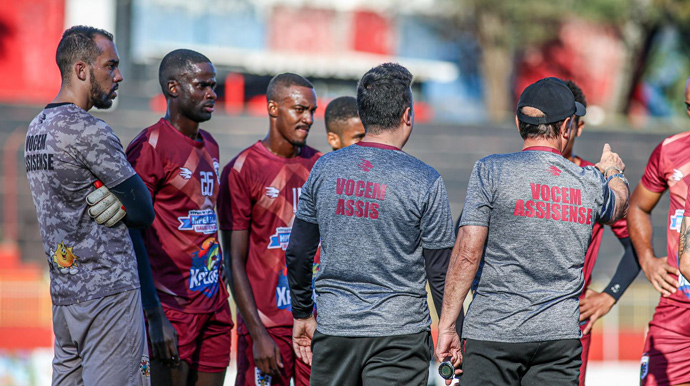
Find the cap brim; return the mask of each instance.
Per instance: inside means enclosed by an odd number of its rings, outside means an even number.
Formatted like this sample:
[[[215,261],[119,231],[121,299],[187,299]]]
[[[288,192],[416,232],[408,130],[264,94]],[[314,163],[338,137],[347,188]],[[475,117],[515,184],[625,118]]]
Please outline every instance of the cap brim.
[[[575,115],[579,116],[583,116],[586,114],[586,110],[585,106],[580,103],[576,101],[575,104],[576,108]]]

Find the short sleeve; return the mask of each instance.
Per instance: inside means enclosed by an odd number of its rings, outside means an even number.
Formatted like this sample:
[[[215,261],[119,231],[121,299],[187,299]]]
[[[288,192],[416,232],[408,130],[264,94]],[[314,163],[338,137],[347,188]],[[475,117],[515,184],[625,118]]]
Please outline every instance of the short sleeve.
[[[298,210],[295,216],[301,220],[314,224],[318,223],[317,218],[315,187],[321,164],[320,160],[318,160],[312,169],[307,180],[303,186],[301,192],[299,199]]]
[[[492,169],[485,164],[484,159],[476,162],[472,171],[468,185],[465,203],[459,225],[460,227],[468,225],[481,226],[489,226],[489,222],[491,211],[493,208],[494,187]]]
[[[614,217],[616,201],[614,193],[609,186],[605,178],[601,172],[593,166],[589,166],[584,168],[587,177],[592,179],[594,185],[599,187],[601,196],[600,202],[601,206],[597,212],[596,221],[600,223],[607,223]]]
[[[142,133],[131,142],[126,151],[127,159],[146,185],[152,197],[158,189],[159,183],[165,179],[165,174],[162,161],[156,151],[148,141],[147,137]]]
[[[644,187],[653,192],[658,193],[662,192],[668,188],[668,185],[661,166],[661,157],[663,142],[655,148],[650,157],[644,171],[641,181]]]
[[[94,174],[95,177],[103,183],[106,187],[111,188],[121,183],[132,176],[136,173],[126,158],[122,145],[119,139],[108,125],[103,121],[93,118],[86,121],[84,129],[71,146],[71,150],[75,158]]]
[[[221,230],[245,230],[249,229],[251,222],[252,202],[250,186],[246,181],[243,174],[235,168],[236,158],[223,168],[218,198],[218,206],[219,224]]]
[[[627,222],[625,218],[624,218],[617,221],[610,226],[612,231],[616,236],[616,237],[620,239],[627,238],[629,237],[629,234],[627,226]]]
[[[439,176],[430,187],[424,199],[425,209],[421,219],[421,231],[422,247],[426,249],[441,249],[453,247],[455,240],[455,235],[451,211],[446,189],[441,177]]]

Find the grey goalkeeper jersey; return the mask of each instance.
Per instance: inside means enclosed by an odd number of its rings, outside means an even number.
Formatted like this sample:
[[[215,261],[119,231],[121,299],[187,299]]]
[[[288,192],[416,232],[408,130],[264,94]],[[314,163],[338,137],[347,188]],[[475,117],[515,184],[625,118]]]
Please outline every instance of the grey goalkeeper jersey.
[[[473,299],[464,322],[463,337],[472,339],[505,342],[529,342],[580,338],[578,301],[584,282],[582,270],[594,223],[609,221],[613,214],[615,199],[602,174],[594,166],[580,167],[564,158],[552,148],[534,147],[518,153],[494,155],[479,160],[472,171],[460,226],[488,226],[488,237],[483,258],[484,264]]]
[[[87,213],[86,196],[94,190],[94,182],[99,180],[109,188],[119,184],[135,174],[126,158],[120,141],[108,125],[74,104],[50,104],[30,122],[25,144],[25,164],[29,183],[38,218],[42,240],[50,270],[52,302],[56,305],[68,305],[137,288],[139,284],[136,260],[127,228],[122,222],[111,228],[96,223]]]
[[[321,238],[320,268],[315,280],[317,315],[317,329],[323,334],[341,336],[385,336],[418,333],[429,329],[430,319],[427,301],[425,263],[421,249],[440,249],[452,247],[454,243],[453,223],[445,187],[440,176],[434,169],[395,147],[361,142],[346,148],[324,155],[314,166],[303,188],[296,217],[304,221],[318,224]]]

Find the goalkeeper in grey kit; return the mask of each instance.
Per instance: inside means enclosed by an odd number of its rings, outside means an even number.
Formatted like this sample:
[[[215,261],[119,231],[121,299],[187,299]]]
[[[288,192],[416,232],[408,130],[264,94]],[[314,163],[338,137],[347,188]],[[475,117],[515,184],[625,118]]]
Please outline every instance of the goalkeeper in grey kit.
[[[58,46],[56,58],[62,77],[62,86],[57,96],[34,119],[29,126],[25,151],[27,173],[50,271],[53,309],[53,329],[55,336],[52,384],[57,385],[73,384],[94,385],[149,385],[149,368],[137,262],[127,227],[149,226],[153,221],[154,213],[148,190],[127,161],[120,141],[107,124],[87,113],[92,107],[109,108],[116,95],[116,91],[123,78],[118,67],[119,59],[112,35],[104,30],[78,25],[65,31]],[[94,184],[103,184],[97,190]]]

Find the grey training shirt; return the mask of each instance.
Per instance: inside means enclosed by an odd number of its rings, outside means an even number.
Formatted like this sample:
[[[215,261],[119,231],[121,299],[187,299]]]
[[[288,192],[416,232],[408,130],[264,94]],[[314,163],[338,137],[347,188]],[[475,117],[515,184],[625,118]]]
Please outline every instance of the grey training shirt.
[[[580,338],[578,298],[584,284],[582,269],[594,222],[608,222],[613,214],[614,197],[601,173],[593,166],[582,168],[564,158],[553,148],[533,147],[519,153],[487,156],[475,164],[470,180],[460,226],[488,226],[488,237],[484,254],[484,266],[471,304],[464,322],[463,337],[478,340],[505,342],[529,342]]]
[[[87,213],[86,196],[94,190],[93,184],[97,179],[110,189],[136,174],[126,158],[120,141],[108,125],[74,104],[54,104],[46,107],[31,123],[27,133],[25,147],[25,161],[28,179],[37,214],[44,248],[50,269],[52,302],[56,305],[67,305],[134,289],[139,287],[137,264],[127,227],[121,222],[111,228],[96,223]]]
[[[427,301],[425,264],[421,249],[440,249],[452,247],[454,243],[453,223],[446,191],[441,177],[434,169],[415,158],[394,147],[379,144],[360,143],[325,155],[315,164],[303,188],[296,217],[304,221],[318,224],[321,237],[321,253],[320,268],[315,280],[318,329],[322,334],[339,336],[372,337],[418,333],[429,329],[430,319]]]

